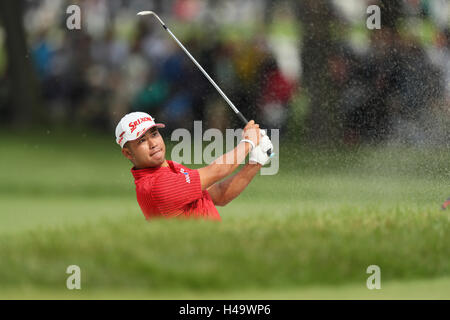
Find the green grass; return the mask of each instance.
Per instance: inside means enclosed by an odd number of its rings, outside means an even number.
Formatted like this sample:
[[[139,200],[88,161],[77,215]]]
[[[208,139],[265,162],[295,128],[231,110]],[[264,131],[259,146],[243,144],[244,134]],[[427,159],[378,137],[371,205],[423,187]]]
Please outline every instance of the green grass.
[[[276,289],[262,289],[227,291],[210,291],[176,290],[163,291],[134,289],[130,290],[117,289],[101,290],[78,290],[70,291],[64,288],[54,289],[39,289],[27,287],[4,290],[0,292],[0,299],[62,299],[66,300],[87,299],[141,300],[145,299],[158,300],[216,300],[221,299],[246,300],[251,299],[264,300],[297,299],[304,300],[323,299],[328,300],[343,299],[347,300],[386,299],[449,299],[448,289],[450,285],[450,278],[440,278],[421,280],[394,282],[383,282],[382,290],[368,290],[364,285],[358,284],[335,286],[322,286]]]
[[[449,149],[415,149],[384,147],[349,150],[309,150],[283,144],[280,154],[280,173],[275,176],[259,176],[242,195],[226,208],[219,208],[223,223],[199,221],[145,221],[136,201],[129,163],[122,156],[111,138],[92,135],[33,132],[14,136],[3,134],[4,140],[0,146],[0,259],[0,298],[62,298],[163,299],[167,298],[250,299],[357,299],[450,298],[450,214],[439,209],[441,204],[450,194]],[[82,292],[71,292],[65,288],[67,265],[80,265],[82,272]],[[366,288],[366,268],[373,263],[381,267],[382,290],[371,291]]]

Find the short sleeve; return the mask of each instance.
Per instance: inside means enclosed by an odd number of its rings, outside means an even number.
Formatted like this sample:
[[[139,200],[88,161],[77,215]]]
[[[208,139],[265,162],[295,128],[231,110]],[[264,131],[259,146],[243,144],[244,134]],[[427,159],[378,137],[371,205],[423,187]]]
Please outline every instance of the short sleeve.
[[[153,184],[152,198],[160,211],[167,213],[180,210],[187,205],[203,197],[203,193],[201,187],[200,176],[198,170],[186,170],[182,172],[177,173],[171,172],[160,176],[156,178]]]

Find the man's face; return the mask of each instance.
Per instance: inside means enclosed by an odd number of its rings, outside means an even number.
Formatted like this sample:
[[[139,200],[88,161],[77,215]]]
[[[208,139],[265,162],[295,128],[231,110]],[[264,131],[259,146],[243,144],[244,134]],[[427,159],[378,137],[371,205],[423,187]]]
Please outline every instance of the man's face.
[[[136,169],[142,169],[152,167],[157,167],[162,166],[165,162],[165,154],[166,150],[164,141],[157,128],[155,127],[146,132],[143,136],[138,139],[134,141],[129,141],[122,150],[122,153],[134,164]]]

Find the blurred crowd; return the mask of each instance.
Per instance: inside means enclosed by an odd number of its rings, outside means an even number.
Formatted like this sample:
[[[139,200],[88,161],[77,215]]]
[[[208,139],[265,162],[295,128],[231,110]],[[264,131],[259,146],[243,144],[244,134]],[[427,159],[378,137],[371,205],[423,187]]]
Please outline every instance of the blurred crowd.
[[[69,31],[65,28],[68,15],[56,14],[74,2],[43,0],[29,2],[25,18],[31,53],[41,84],[46,110],[55,123],[59,121],[86,124],[107,129],[112,128],[125,113],[138,110],[148,112],[172,128],[191,127],[193,120],[205,120],[205,126],[222,129],[241,125],[219,95],[183,52],[152,17],[138,18],[136,12],[151,7],[157,10],[188,49],[247,118],[256,119],[268,128],[286,128],[299,97],[303,94],[301,62],[302,39],[301,22],[292,10],[294,1],[212,1],[190,0],[156,1],[95,0],[77,1],[83,12],[81,30]],[[331,103],[335,104],[336,115],[342,126],[344,140],[351,144],[367,137],[393,135],[409,128],[436,109],[442,109],[440,114],[450,118],[450,46],[448,14],[450,5],[447,1],[435,0],[441,4],[438,8],[427,0],[404,0],[404,20],[402,26],[384,26],[381,30],[371,31],[365,30],[365,9],[356,24],[351,15],[355,7],[370,1],[347,0],[344,7],[342,1],[330,0],[344,27],[337,46],[330,46],[327,77],[333,79],[329,90],[332,94]],[[366,41],[354,41],[351,30],[361,30],[362,24]],[[0,76],[6,74],[0,49]],[[268,20],[265,5],[271,5],[272,18]],[[413,130],[405,136],[417,135],[420,130]],[[252,26],[250,33],[244,30]]]
[[[329,57],[329,69],[335,95],[333,101],[336,105],[337,115],[343,127],[344,141],[348,143],[377,140],[396,139],[403,143],[428,144],[434,142],[445,143],[449,140],[450,110],[450,1],[420,1],[403,1],[402,18],[397,21],[384,21],[382,29],[369,32],[369,45],[361,50],[350,45],[348,41],[341,41]]]
[[[165,122],[169,128],[189,127],[193,125],[193,120],[204,120],[206,126],[222,129],[239,124],[221,97],[185,54],[152,17],[136,17],[137,8],[130,2],[117,2],[115,7],[105,1],[83,2],[83,11],[91,12],[92,24],[98,23],[102,12],[108,12],[109,17],[102,30],[85,28],[72,32],[65,31],[62,36],[54,32],[55,25],[46,26],[32,38],[32,52],[42,85],[45,99],[50,114],[57,119],[68,119],[101,127],[113,127],[124,114],[131,111],[145,111],[156,117],[158,121]],[[216,23],[208,23],[207,29],[185,32],[180,28],[176,28],[180,39],[192,54],[246,117],[264,121],[268,127],[281,127],[287,119],[287,106],[297,87],[296,79],[285,74],[281,71],[265,37],[261,36],[256,38],[220,36]],[[183,25],[193,9],[186,3],[199,6],[201,2],[191,1],[174,1],[161,18],[169,17],[173,24]],[[120,15],[124,12],[128,13],[127,24],[122,24]]]
[[[334,100],[337,112],[344,129],[344,140],[350,143],[361,140],[381,140],[397,136],[405,142],[419,142],[426,139],[427,131],[432,126],[436,126],[437,122],[431,124],[426,122],[430,119],[430,113],[436,112],[436,116],[450,118],[450,36],[449,29],[435,34],[432,47],[424,47],[414,38],[403,35],[393,28],[384,28],[373,34],[370,52],[360,56],[343,43],[329,56],[329,68],[333,86],[332,90],[337,93]]]

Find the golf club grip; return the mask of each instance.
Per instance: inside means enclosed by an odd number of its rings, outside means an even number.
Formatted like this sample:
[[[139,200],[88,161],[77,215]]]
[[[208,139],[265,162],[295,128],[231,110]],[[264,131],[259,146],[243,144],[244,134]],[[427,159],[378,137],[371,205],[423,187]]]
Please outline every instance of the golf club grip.
[[[246,125],[247,125],[249,121],[243,116],[241,112],[237,112],[239,113],[236,113],[239,118],[241,119],[245,126]]]

